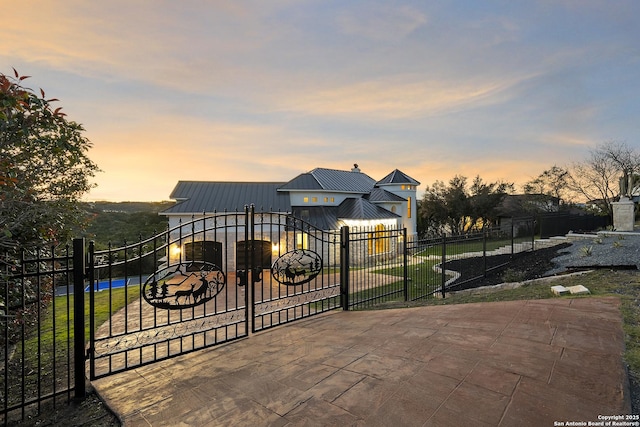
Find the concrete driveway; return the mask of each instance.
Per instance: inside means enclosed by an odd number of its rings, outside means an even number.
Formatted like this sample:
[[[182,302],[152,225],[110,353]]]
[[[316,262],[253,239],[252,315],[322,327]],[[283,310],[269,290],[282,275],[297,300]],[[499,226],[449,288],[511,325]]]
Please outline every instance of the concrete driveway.
[[[423,307],[375,311],[332,312],[266,331],[227,345],[203,350],[95,381],[94,387],[127,426],[456,426],[552,426],[571,421],[587,423],[601,421],[603,417],[631,413],[626,372],[622,360],[624,345],[618,299],[592,297]]]

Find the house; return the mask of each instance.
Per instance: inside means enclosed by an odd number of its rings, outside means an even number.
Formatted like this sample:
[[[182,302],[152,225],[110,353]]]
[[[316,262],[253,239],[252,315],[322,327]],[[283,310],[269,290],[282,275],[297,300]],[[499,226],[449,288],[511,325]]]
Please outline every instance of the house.
[[[337,231],[344,225],[357,229],[385,230],[406,227],[408,237],[417,235],[417,208],[416,195],[419,182],[397,169],[377,181],[361,171],[357,164],[350,170],[341,170],[317,168],[299,175],[287,182],[235,182],[179,181],[169,197],[176,201],[175,205],[160,213],[168,217],[169,227],[173,229],[194,219],[203,218],[219,213],[244,213],[245,206],[254,205],[256,212],[275,212],[289,214],[320,230]],[[266,264],[267,253],[278,245],[273,230],[263,231],[263,250]],[[214,251],[231,253],[234,248],[225,248],[220,247]],[[240,258],[241,244],[235,247],[236,259]],[[304,236],[297,235],[298,245],[303,245]],[[244,236],[236,236],[240,241]],[[218,240],[209,236],[204,238]]]

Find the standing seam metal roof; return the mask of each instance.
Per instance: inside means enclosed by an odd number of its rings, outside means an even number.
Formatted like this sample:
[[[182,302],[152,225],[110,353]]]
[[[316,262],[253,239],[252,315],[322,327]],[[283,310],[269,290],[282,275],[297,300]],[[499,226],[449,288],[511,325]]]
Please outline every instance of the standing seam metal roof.
[[[227,211],[232,212],[244,212],[244,206],[253,204],[257,209],[261,209],[283,212],[291,212],[289,195],[285,193],[280,193],[276,190],[284,183],[254,182],[216,182],[194,181],[179,181],[170,197],[178,201],[178,203],[162,212],[163,214],[206,213]]]
[[[379,206],[374,205],[365,199],[361,198],[347,198],[338,206],[338,219],[381,219],[396,218],[400,216]]]
[[[381,188],[373,188],[369,195],[365,196],[369,201],[373,203],[378,202],[406,202],[406,199],[400,196],[390,192]]]
[[[280,187],[279,191],[300,190],[321,190],[330,191],[351,192],[364,194],[369,193],[375,185],[375,180],[364,173],[321,168],[317,168],[309,172],[302,174]]]
[[[399,170],[396,169],[390,173],[385,177],[376,183],[377,185],[394,184],[405,184],[420,185],[420,182],[410,177]]]

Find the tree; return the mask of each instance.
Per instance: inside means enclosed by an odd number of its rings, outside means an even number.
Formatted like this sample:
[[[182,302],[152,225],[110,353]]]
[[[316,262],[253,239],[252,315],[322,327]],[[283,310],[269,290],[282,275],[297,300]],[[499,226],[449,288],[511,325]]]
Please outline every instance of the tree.
[[[30,247],[46,242],[53,244],[66,241],[79,226],[83,216],[80,210],[80,199],[92,186],[89,180],[98,170],[97,165],[90,160],[87,153],[92,144],[81,134],[84,130],[80,124],[67,120],[60,107],[54,109],[52,105],[58,99],[47,99],[42,89],[37,93],[30,89],[22,86],[22,82],[30,76],[21,76],[14,70],[14,76],[0,74],[0,248],[11,249]]]
[[[514,191],[514,184],[500,181],[492,183],[486,183],[477,175],[470,188],[470,202],[471,206],[470,217],[470,228],[478,228],[487,225],[495,225],[498,219],[498,209],[506,195]]]
[[[479,229],[487,225],[493,224],[497,219],[497,209],[507,193],[513,190],[513,184],[500,182],[486,183],[477,175],[469,189],[466,177],[457,175],[446,185],[441,181],[436,181],[432,186],[427,187],[419,208],[422,229],[421,235],[438,235],[446,232],[456,235]]]
[[[562,208],[571,204],[573,194],[570,188],[571,175],[568,169],[555,165],[544,171],[537,177],[527,182],[523,186],[523,192],[528,195],[523,209],[534,212],[547,211],[552,212],[557,210],[556,203],[550,203],[551,198],[557,199]]]
[[[596,149],[598,153],[611,161],[618,169],[622,175],[619,180],[620,186],[620,196],[625,196],[631,199],[637,176],[640,172],[640,153],[623,142],[612,141],[608,141],[599,145]]]
[[[537,177],[524,184],[523,188],[524,194],[535,195],[541,195],[550,196],[558,199],[563,203],[568,204],[570,201],[570,196],[568,186],[570,178],[570,174],[568,170],[562,167],[554,165],[549,169],[544,171]]]
[[[589,157],[585,161],[574,164],[571,171],[568,187],[584,198],[588,202],[595,205],[601,214],[612,216],[611,203],[621,195],[630,195],[633,188],[633,179],[640,170],[640,155],[624,143],[612,142],[606,142],[591,149]]]

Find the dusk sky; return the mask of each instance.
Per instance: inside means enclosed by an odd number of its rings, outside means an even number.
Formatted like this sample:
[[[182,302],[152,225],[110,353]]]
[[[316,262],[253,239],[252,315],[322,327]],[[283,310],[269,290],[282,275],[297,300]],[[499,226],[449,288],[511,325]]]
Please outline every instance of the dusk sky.
[[[514,182],[519,186],[555,164],[563,166],[586,158],[589,149],[604,141],[622,141],[640,150],[640,0],[443,1],[238,1],[5,1],[0,21],[0,73],[32,75],[24,84],[59,99],[67,118],[82,124],[93,147],[88,154],[103,171],[96,176],[97,187],[88,195],[88,200],[135,201],[165,201],[178,180],[241,181],[287,181],[316,167],[349,170],[355,162],[371,177],[379,180],[396,167],[421,182],[420,190],[438,180],[447,181],[455,175]]]

